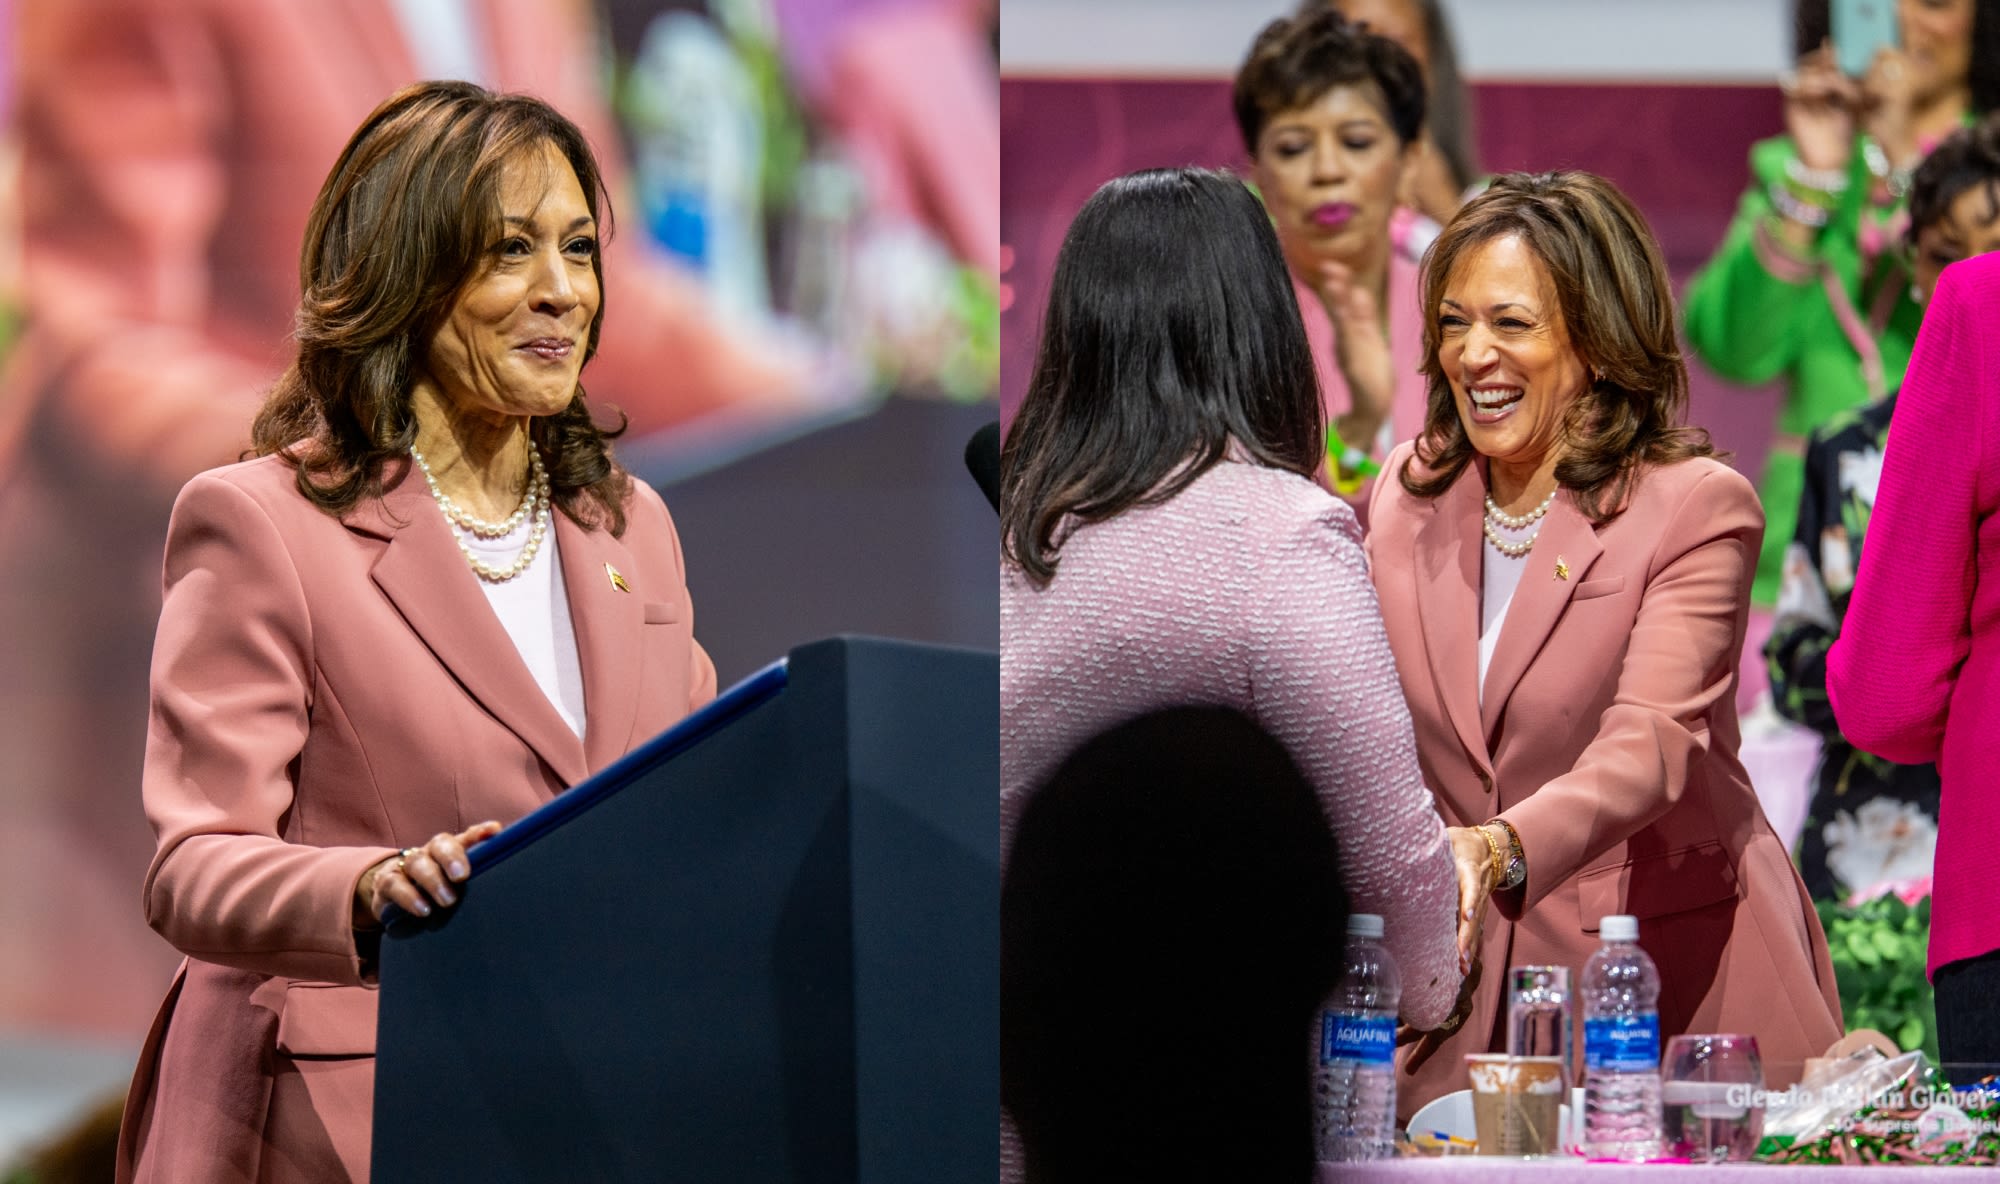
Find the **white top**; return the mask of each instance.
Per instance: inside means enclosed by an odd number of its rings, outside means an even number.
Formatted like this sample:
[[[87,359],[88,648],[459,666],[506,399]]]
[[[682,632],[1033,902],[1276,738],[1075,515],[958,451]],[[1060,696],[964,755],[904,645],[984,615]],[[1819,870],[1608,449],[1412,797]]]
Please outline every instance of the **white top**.
[[[552,522],[531,565],[517,577],[497,584],[475,577],[538,685],[575,734],[584,735],[585,707],[578,651],[564,585],[559,551]],[[452,526],[454,531],[487,565],[504,569],[517,560],[531,532],[532,520],[525,520],[507,535],[492,539],[480,539]]]
[[[1479,700],[1483,708],[1484,682],[1508,608],[1532,551],[1518,558],[1505,555],[1489,540],[1483,540],[1481,623],[1478,651]],[[1523,530],[1496,528],[1501,537],[1513,544],[1539,532],[1540,520]]]

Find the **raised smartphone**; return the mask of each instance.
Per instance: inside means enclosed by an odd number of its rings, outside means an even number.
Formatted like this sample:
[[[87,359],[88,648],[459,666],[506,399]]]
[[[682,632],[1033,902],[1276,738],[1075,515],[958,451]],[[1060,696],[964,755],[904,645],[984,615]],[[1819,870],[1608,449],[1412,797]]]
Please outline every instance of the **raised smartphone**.
[[[1848,76],[1857,78],[1864,75],[1879,49],[1885,46],[1894,47],[1899,44],[1896,0],[1830,0],[1831,33],[1838,68]]]

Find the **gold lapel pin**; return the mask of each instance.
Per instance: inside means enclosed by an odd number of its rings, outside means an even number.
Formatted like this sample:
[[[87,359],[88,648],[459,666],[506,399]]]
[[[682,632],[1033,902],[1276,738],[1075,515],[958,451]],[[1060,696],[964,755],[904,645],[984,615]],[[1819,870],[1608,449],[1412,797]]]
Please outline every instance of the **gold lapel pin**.
[[[632,589],[619,571],[608,563],[604,563],[604,569],[611,585],[622,592],[630,593]]]
[[[1567,581],[1569,574],[1569,569],[1564,557],[1559,555],[1556,560],[1554,572],[1555,578],[1563,581]]]

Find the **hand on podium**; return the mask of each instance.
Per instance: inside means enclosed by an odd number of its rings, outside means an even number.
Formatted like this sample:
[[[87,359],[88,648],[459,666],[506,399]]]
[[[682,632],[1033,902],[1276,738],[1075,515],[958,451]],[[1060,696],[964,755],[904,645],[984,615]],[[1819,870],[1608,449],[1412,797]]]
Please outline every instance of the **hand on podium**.
[[[502,828],[498,821],[482,821],[456,835],[441,832],[422,845],[406,849],[369,867],[361,876],[356,887],[356,928],[379,926],[390,904],[417,916],[429,916],[435,906],[450,907],[458,900],[451,883],[465,880],[469,874],[466,849],[498,834]]]

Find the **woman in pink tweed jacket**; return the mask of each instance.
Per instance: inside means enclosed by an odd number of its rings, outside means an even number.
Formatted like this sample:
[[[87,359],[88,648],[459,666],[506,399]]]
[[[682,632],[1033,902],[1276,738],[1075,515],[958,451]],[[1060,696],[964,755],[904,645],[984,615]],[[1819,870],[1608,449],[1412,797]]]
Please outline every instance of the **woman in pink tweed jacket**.
[[[1058,258],[1035,372],[1003,451],[1001,599],[1001,834],[1004,859],[1029,796],[1076,747],[1111,726],[1165,706],[1210,705],[1239,708],[1283,744],[1317,791],[1335,834],[1352,911],[1381,914],[1402,981],[1401,1016],[1426,1030],[1447,1021],[1462,983],[1455,848],[1426,789],[1353,512],[1315,483],[1325,429],[1311,359],[1276,237],[1256,198],[1228,174],[1189,169],[1142,172],[1107,182],[1075,217]],[[1019,1147],[1003,1130],[1001,1179],[1019,1179]],[[1301,1015],[1301,1069],[1309,1044]]]
[[[1235,178],[1193,169],[1139,173],[1107,183],[1078,214],[1059,257],[1036,372],[1004,449],[1001,587],[1002,850],[1029,793],[1077,745],[1110,725],[1166,705],[1205,704],[1239,707],[1282,741],[1317,787],[1336,833],[1353,910],[1384,915],[1388,943],[1402,970],[1402,1016],[1422,1029],[1445,1022],[1460,986],[1452,847],[1419,773],[1414,740],[1351,511],[1313,482],[1324,433],[1312,366],[1275,238],[1255,200]],[[1174,243],[1172,257],[1147,246]]]
[[[2000,252],[1958,262],[1944,271],[1918,337],[1890,430],[1867,537],[1842,633],[1828,657],[1828,691],[1840,729],[1857,747],[1900,763],[1936,762],[1942,783],[1928,968],[1935,987],[1940,1050],[1956,1083],[2000,1070],[2000,1018],[1991,1001],[2000,991],[2000,913],[1991,908],[1991,848],[2000,826],[2000,800],[1990,789],[2000,774],[2000,345],[1992,330],[2000,305]]]

